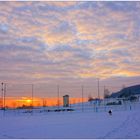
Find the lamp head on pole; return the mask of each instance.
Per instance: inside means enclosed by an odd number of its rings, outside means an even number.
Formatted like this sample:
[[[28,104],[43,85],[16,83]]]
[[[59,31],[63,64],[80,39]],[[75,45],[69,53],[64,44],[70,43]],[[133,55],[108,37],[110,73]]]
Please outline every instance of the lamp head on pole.
[[[3,85],[5,84],[3,82],[1,83],[2,87],[2,92],[4,90]]]

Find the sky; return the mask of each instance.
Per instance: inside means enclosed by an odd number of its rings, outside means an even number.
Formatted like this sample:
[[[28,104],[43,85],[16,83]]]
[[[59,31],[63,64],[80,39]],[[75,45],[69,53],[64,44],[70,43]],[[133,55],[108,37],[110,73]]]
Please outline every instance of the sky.
[[[55,86],[59,84],[63,86],[67,84],[76,86],[83,85],[97,86],[97,80],[99,77],[101,85],[113,86],[132,85],[140,83],[140,38],[140,2],[117,2],[113,1],[107,2],[84,1],[80,2],[76,1],[62,2],[59,1],[55,2],[44,1],[38,2],[1,2],[0,3],[0,81],[2,82],[18,84],[19,83],[45,84]]]

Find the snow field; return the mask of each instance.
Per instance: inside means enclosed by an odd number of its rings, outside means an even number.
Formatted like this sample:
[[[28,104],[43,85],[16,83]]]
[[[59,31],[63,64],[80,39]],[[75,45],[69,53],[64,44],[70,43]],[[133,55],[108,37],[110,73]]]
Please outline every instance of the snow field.
[[[94,139],[101,138],[140,138],[140,122],[139,120],[140,116],[140,112],[137,108],[137,110],[117,111],[114,111],[112,116],[111,116],[106,112],[97,112],[99,113],[91,112],[69,112],[61,113],[57,112],[44,114],[36,115],[37,114],[29,115],[29,114],[21,116],[22,115],[8,115],[2,116],[1,114],[0,121],[0,138],[6,138],[10,139],[12,138],[16,139],[16,138],[20,139],[21,138],[36,139],[36,138],[40,139],[44,138],[45,139],[53,139],[55,138],[60,139],[64,138],[65,139],[77,139],[77,138],[81,139],[85,138],[86,139],[90,138]]]

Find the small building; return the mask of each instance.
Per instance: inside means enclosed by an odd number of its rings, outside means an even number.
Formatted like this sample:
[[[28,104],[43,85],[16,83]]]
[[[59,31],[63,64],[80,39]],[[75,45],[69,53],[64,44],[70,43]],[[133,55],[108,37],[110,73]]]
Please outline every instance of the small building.
[[[64,95],[63,98],[63,106],[65,107],[69,107],[69,95]]]
[[[105,98],[104,101],[104,105],[122,105],[124,103],[124,99],[126,98]]]

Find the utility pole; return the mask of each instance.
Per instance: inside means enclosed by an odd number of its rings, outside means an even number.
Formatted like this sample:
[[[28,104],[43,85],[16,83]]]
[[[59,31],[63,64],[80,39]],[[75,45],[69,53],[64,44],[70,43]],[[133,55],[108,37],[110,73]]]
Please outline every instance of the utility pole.
[[[33,112],[34,104],[33,106],[34,101],[33,103],[34,97],[34,85],[32,83],[31,87],[32,85],[32,114]]]
[[[2,99],[2,108],[4,108],[4,99],[3,101],[4,93],[4,86],[3,88],[4,84],[5,83],[1,83],[2,87],[1,91],[2,91],[1,97]]]
[[[84,111],[84,107],[83,100],[83,93],[84,95],[83,88],[84,90],[83,84],[81,88],[82,88],[82,113]]]
[[[58,110],[59,108],[59,92],[60,88],[59,90],[59,85],[57,85],[57,98]]]
[[[2,107],[4,111],[5,109],[5,102],[6,90],[6,83],[1,83],[2,87]]]
[[[105,97],[105,96],[106,92],[105,94],[106,87],[104,85],[104,99]]]
[[[4,111],[5,109],[5,101],[6,97],[5,99],[6,95],[6,82],[4,85]]]
[[[99,79],[100,81],[100,79],[98,77],[98,99],[100,99],[100,88],[99,90],[100,86]]]
[[[104,85],[104,107],[105,105],[105,95],[106,93],[105,94],[106,90],[105,92],[106,88]]]
[[[99,80],[101,79],[97,78],[98,82],[98,102],[97,100],[98,107],[100,103],[99,99],[100,101],[100,88],[99,90],[100,86]]]

